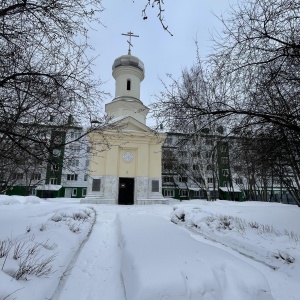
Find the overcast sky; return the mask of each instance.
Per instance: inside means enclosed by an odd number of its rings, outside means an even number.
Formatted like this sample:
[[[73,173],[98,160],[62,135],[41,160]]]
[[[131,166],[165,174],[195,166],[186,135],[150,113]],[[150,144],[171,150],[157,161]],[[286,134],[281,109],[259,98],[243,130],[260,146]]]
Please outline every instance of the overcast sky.
[[[165,21],[173,35],[172,37],[164,30],[156,16],[158,10],[149,8],[147,21],[142,19],[142,10],[147,0],[125,0],[103,0],[104,11],[100,16],[103,26],[94,27],[96,31],[90,31],[90,41],[95,49],[93,55],[99,55],[94,66],[95,75],[105,82],[102,88],[111,94],[109,101],[113,99],[115,90],[115,82],[111,74],[111,68],[114,61],[117,57],[127,54],[128,48],[127,37],[120,34],[131,31],[140,38],[132,38],[133,49],[131,54],[140,58],[145,66],[145,78],[141,86],[141,99],[146,106],[155,101],[153,96],[163,89],[159,79],[166,80],[166,74],[172,74],[176,79],[180,76],[181,70],[192,65],[196,58],[195,38],[197,38],[202,58],[211,52],[211,33],[215,30],[220,31],[222,27],[219,21],[215,15],[225,14],[229,6],[229,0],[188,0],[184,1],[174,0],[165,0]],[[152,125],[152,121],[148,121],[147,125]]]

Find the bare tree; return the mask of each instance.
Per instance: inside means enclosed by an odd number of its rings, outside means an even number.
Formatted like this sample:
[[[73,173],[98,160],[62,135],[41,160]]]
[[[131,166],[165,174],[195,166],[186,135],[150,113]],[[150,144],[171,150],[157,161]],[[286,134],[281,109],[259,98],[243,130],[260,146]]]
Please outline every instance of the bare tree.
[[[167,26],[165,20],[164,16],[165,8],[164,0],[147,0],[147,1],[143,10],[142,11],[142,16],[144,20],[147,20],[148,18],[147,12],[150,7],[157,10],[157,16],[164,30],[168,32],[172,37],[173,35],[170,31],[168,25]],[[133,1],[134,3],[134,0]]]
[[[98,119],[98,126],[93,126],[93,130],[108,126],[109,119],[100,116],[99,103],[105,94],[98,89],[102,82],[92,79],[91,65],[93,58],[87,57],[86,50],[90,48],[88,42],[88,25],[92,22],[100,22],[99,14],[103,9],[101,5],[101,0],[50,1],[38,0],[25,1],[21,0],[3,0],[0,9],[0,39],[1,43],[0,52],[0,158],[6,160],[13,160],[15,151],[20,152],[42,161],[47,161],[52,153],[54,144],[51,140],[51,132],[56,131],[66,132],[74,124],[84,124],[90,128],[91,120]],[[60,147],[64,144],[66,140],[61,140]]]
[[[178,122],[190,127],[195,121],[204,124],[222,124],[235,135],[243,139],[251,138],[253,143],[261,144],[269,152],[259,153],[258,148],[254,151],[258,154],[254,169],[249,166],[249,181],[254,188],[254,181],[260,181],[260,186],[267,186],[270,177],[282,176],[280,181],[294,187],[288,189],[300,205],[298,177],[298,160],[299,154],[298,137],[300,130],[300,108],[299,104],[300,90],[300,44],[299,40],[300,28],[299,18],[300,12],[300,5],[297,1],[283,0],[245,0],[231,7],[227,18],[220,18],[224,25],[224,30],[216,40],[215,47],[206,64],[202,63],[199,59],[194,67],[184,72],[181,80],[173,80],[171,85],[166,87],[158,98],[158,103],[154,107],[155,114],[160,122],[164,122],[166,127],[171,127]],[[260,176],[255,179],[252,171],[259,172]],[[268,171],[263,175],[263,171],[266,166]],[[263,196],[266,200],[266,187]]]

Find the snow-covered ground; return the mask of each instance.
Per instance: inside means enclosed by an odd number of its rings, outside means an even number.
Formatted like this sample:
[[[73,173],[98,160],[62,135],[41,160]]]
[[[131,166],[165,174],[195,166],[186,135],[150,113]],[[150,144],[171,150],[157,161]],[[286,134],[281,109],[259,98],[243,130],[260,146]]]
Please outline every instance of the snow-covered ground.
[[[224,201],[209,202],[201,200],[196,200],[184,202],[170,201],[170,205],[134,206],[90,205],[80,204],[78,199],[51,199],[45,200],[34,197],[0,196],[0,300],[39,300],[43,299],[62,300],[138,300],[221,299],[300,300],[300,208],[290,205],[271,203],[248,202],[240,203]]]

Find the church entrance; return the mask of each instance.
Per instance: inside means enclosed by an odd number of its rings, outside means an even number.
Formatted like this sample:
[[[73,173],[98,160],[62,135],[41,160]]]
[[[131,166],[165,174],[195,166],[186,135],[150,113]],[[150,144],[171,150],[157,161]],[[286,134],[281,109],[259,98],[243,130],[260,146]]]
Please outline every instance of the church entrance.
[[[120,177],[119,180],[119,189],[118,204],[123,205],[130,205],[134,204],[134,178],[124,178]]]

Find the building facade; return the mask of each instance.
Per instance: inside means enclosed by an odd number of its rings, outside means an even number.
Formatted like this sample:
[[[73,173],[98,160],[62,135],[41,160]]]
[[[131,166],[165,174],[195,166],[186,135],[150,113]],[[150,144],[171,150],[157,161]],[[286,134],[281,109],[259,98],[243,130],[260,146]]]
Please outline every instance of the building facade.
[[[4,192],[8,195],[35,195],[39,197],[46,198],[62,197],[77,198],[85,197],[87,188],[89,157],[89,144],[82,127],[76,126],[68,126],[68,128],[62,129],[53,127],[48,130],[44,137],[44,141],[54,149],[45,161],[36,160],[31,158],[26,159],[26,161],[16,164],[11,170],[7,170],[2,176],[2,180],[7,185]],[[80,140],[76,142],[73,141],[78,139]]]
[[[107,130],[103,133],[96,130],[89,134],[91,149],[90,170],[88,183],[87,196],[81,201],[85,203],[116,204],[149,204],[164,203],[168,202],[162,197],[161,166],[161,147],[164,140],[164,135],[155,132],[146,125],[146,117],[149,110],[140,99],[140,86],[145,74],[144,65],[140,59],[129,54],[120,57],[115,60],[111,70],[116,83],[115,94],[114,99],[105,106],[105,111],[110,121],[116,128],[112,130]]]

